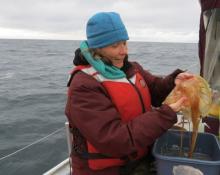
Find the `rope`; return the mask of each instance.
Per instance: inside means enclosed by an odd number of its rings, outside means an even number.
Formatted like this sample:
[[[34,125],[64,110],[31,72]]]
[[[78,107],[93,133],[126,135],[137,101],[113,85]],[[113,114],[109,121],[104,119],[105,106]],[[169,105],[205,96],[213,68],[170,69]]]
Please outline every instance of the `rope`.
[[[59,129],[58,129],[50,134],[32,143],[20,149],[19,149],[16,151],[0,158],[0,162],[1,161],[18,153],[36,144],[42,141],[55,134],[65,128],[63,127]]]

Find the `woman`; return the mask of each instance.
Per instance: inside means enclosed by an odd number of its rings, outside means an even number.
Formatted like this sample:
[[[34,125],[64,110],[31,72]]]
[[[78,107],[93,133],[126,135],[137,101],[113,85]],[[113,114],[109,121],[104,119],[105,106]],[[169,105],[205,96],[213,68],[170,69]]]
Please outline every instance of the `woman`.
[[[175,84],[186,78],[193,76],[180,70],[173,71],[173,73],[164,78],[157,77],[144,70],[137,62],[128,62],[128,56],[127,41],[129,38],[125,27],[119,15],[114,12],[102,12],[96,14],[90,18],[87,24],[87,41],[82,42],[79,49],[76,50],[74,61],[75,66],[68,84],[68,98],[66,108],[66,115],[69,121],[73,136],[72,159],[73,175],[108,175],[131,174],[140,174],[140,172],[148,173],[150,170],[149,166],[151,159],[150,150],[152,145],[156,139],[173,126],[177,119],[176,113],[185,99],[184,97],[170,106],[161,104],[168,94],[174,88]],[[147,165],[144,168],[141,164]]]

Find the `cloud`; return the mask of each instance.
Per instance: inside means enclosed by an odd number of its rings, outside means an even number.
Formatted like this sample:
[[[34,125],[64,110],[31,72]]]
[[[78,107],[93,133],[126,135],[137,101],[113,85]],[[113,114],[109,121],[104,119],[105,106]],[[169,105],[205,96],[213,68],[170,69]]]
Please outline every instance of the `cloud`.
[[[170,31],[166,31],[155,28],[146,29],[142,28],[139,29],[135,28],[129,30],[131,40],[144,41],[164,42],[175,42],[192,43],[197,42],[198,38],[198,33],[196,32],[184,32]]]
[[[94,0],[90,1],[86,0],[37,0],[8,0],[0,2],[0,38],[18,38],[31,37],[32,34],[34,38],[74,39],[85,39],[85,31],[86,23],[90,16],[100,11],[115,11],[119,12],[128,30],[132,40],[160,41],[183,42],[197,42],[199,26],[200,7],[198,1],[186,1],[168,0],[164,1],[158,0],[140,0],[136,1],[132,0],[110,0],[106,1],[98,0]]]

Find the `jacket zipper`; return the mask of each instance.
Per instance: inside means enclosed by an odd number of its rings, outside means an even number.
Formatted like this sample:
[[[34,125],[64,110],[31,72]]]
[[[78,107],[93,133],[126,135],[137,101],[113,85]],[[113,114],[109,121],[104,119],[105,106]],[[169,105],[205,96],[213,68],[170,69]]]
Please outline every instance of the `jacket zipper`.
[[[133,82],[128,78],[127,79],[129,82],[134,88],[138,95],[142,108],[142,113],[145,113],[146,112],[145,107],[143,100],[143,99],[140,92]]]

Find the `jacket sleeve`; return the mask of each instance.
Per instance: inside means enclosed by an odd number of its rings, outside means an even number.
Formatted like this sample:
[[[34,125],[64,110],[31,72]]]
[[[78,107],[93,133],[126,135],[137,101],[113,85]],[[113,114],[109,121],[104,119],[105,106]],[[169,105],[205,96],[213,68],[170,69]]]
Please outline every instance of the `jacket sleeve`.
[[[175,86],[175,83],[174,83],[176,76],[180,73],[185,72],[177,68],[175,71],[168,75],[163,77],[161,76],[157,76],[153,75],[149,72],[143,69],[140,65],[136,63],[137,69],[140,71],[146,82],[150,91],[151,97],[151,101],[153,106],[157,107],[161,105],[161,104],[172,90]]]
[[[74,77],[70,86],[70,94],[67,103],[66,114],[70,122],[80,130],[81,134],[101,152],[104,154],[110,155],[116,157],[121,157],[133,155],[133,153],[137,152],[137,148],[141,148],[147,151],[148,147],[154,143],[155,139],[161,135],[176,122],[176,113],[166,105],[164,105],[157,109],[142,114],[126,124],[122,123],[120,115],[102,85],[93,78],[79,71]]]

